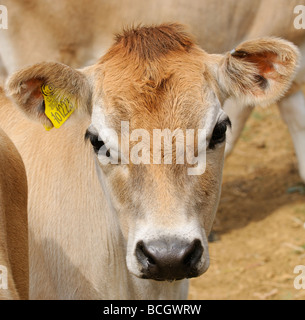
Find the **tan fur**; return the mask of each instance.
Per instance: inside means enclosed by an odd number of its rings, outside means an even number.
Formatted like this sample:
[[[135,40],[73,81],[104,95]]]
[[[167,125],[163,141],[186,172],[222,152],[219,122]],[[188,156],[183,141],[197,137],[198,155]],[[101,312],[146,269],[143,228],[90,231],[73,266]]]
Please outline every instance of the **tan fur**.
[[[227,73],[227,69],[221,68],[221,61],[228,57],[211,55],[200,49],[179,24],[169,24],[160,26],[131,29],[119,36],[108,52],[97,64],[77,72],[60,64],[48,63],[38,64],[15,73],[9,80],[7,89],[18,108],[32,117],[36,113],[37,124],[27,120],[7,98],[1,95],[0,123],[12,138],[23,158],[28,173],[29,191],[30,275],[30,296],[34,299],[167,299],[186,298],[187,281],[165,283],[140,279],[130,273],[126,266],[132,247],[129,241],[141,226],[149,228],[149,232],[164,230],[191,237],[194,230],[185,234],[191,220],[207,235],[210,231],[219,200],[224,148],[224,144],[207,154],[207,172],[200,176],[187,176],[186,165],[112,165],[102,166],[103,177],[98,178],[91,146],[84,143],[84,134],[90,123],[90,114],[72,118],[59,130],[45,131],[40,123],[45,123],[43,109],[39,108],[42,98],[38,88],[42,81],[53,81],[66,92],[73,93],[78,88],[75,99],[82,103],[78,106],[81,110],[100,110],[105,114],[109,125],[119,133],[121,120],[130,120],[130,129],[144,128],[151,132],[155,128],[185,129],[202,127],[208,113],[215,112],[218,100],[230,92],[235,80],[226,80],[226,88],[219,81],[217,71]],[[287,60],[287,71],[285,79],[278,78],[275,84],[284,88],[295,70]],[[238,62],[242,71],[259,72],[248,63]],[[271,91],[268,100],[278,98],[276,90]],[[60,70],[66,70],[62,79],[54,76]],[[291,54],[295,62],[297,53],[290,44]],[[262,97],[265,91],[257,85]],[[92,117],[91,122],[101,120]],[[281,49],[275,52],[281,56]]]
[[[81,119],[67,127],[46,132],[42,125],[29,120],[2,94],[0,112],[2,120],[1,124],[14,141],[23,158],[27,170],[29,189],[29,242],[30,264],[30,299],[122,299],[134,294],[130,284],[128,291],[123,286],[121,291],[108,281],[116,276],[120,283],[128,277],[123,272],[108,267],[111,263],[117,263],[120,267],[125,265],[123,254],[113,249],[117,246],[122,246],[115,218],[107,215],[109,208],[97,179],[91,147],[84,142],[84,134],[90,122],[90,118]]]
[[[130,121],[130,130],[145,129],[152,135],[153,128],[174,130],[178,128],[184,130],[190,128],[198,129],[208,107],[208,85],[216,88],[216,83],[205,64],[208,64],[208,55],[196,46],[191,37],[185,33],[181,25],[173,24],[154,27],[137,28],[131,32],[125,32],[101,60],[96,67],[95,97],[100,96],[104,97],[103,109],[108,117],[110,126],[120,133],[120,120]],[[216,201],[209,198],[217,198],[217,192],[207,192],[219,189],[220,175],[214,178],[208,173],[201,177],[187,177],[186,166],[173,165],[168,167],[161,165],[140,166],[129,164],[130,174],[127,176],[121,173],[119,168],[104,169],[109,176],[110,188],[118,200],[118,210],[120,218],[128,225],[127,229],[133,229],[134,219],[124,214],[126,206],[136,206],[141,214],[145,214],[145,208],[150,208],[151,214],[150,219],[155,219],[161,225],[167,225],[173,217],[170,213],[174,213],[179,204],[189,200],[195,206],[202,207],[203,203],[198,203],[202,194],[209,195],[204,203],[205,209],[201,211],[205,216],[199,220],[206,222],[206,232],[209,233],[208,212],[214,212],[213,206]],[[221,166],[221,152],[213,156],[216,163]],[[154,206],[150,202],[150,194],[154,194]],[[195,210],[190,209],[190,215],[195,215]],[[176,160],[174,149],[173,158],[173,164]],[[148,148],[152,151],[152,143]]]
[[[0,129],[0,225],[0,265],[7,268],[8,278],[8,289],[0,289],[0,299],[28,299],[29,280],[28,275],[28,249],[27,206],[27,183],[25,170],[23,162],[17,150],[5,133]]]
[[[7,6],[9,14],[10,24],[9,29],[0,32],[1,53],[4,58],[4,64],[8,70],[9,74],[28,65],[43,61],[57,61],[67,64],[72,67],[81,67],[96,61],[100,56],[111,44],[113,40],[113,34],[117,33],[127,26],[140,24],[157,24],[174,21],[188,25],[201,47],[210,53],[221,53],[232,49],[244,40],[268,36],[274,36],[284,38],[293,42],[298,45],[304,44],[305,30],[295,30],[293,23],[296,16],[293,11],[296,5],[305,5],[304,0],[245,0],[241,1],[231,0],[224,1],[220,0],[149,0],[145,1],[131,0],[117,0],[112,2],[103,0],[91,0],[89,6],[87,0],[74,0],[73,7],[68,0],[25,1],[21,0],[3,0],[2,4]]]

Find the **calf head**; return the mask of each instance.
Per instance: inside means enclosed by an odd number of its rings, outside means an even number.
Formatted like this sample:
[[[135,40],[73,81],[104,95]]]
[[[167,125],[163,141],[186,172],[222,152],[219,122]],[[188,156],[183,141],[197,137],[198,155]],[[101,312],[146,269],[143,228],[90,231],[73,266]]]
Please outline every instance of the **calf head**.
[[[222,110],[223,101],[229,97],[243,100],[248,104],[264,104],[275,102],[289,87],[294,75],[298,58],[298,51],[292,43],[276,38],[266,38],[245,42],[229,53],[222,55],[210,55],[198,47],[190,36],[177,24],[168,24],[155,27],[141,27],[128,30],[117,37],[113,46],[95,65],[81,70],[75,70],[58,63],[41,63],[17,72],[10,79],[7,86],[8,92],[19,107],[29,116],[48,126],[53,126],[46,114],[41,86],[51,85],[63,96],[67,95],[77,103],[77,112],[84,112],[91,115],[92,122],[86,133],[86,138],[92,143],[96,158],[97,172],[105,193],[117,215],[126,244],[126,259],[129,270],[138,277],[169,281],[198,276],[207,270],[209,263],[207,236],[211,230],[220,195],[226,131],[231,122]]]

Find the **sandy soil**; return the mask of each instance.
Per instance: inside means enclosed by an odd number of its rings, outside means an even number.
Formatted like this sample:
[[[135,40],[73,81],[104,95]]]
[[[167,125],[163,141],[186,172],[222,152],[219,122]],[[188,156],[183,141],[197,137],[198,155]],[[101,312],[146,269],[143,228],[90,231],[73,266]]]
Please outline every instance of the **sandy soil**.
[[[298,265],[305,265],[305,195],[300,192],[291,192],[293,187],[300,183],[293,146],[288,130],[281,118],[276,106],[266,108],[255,108],[232,155],[226,160],[224,174],[222,196],[214,228],[219,238],[216,242],[210,243],[211,266],[207,272],[199,278],[192,279],[189,294],[189,299],[278,299],[284,300],[293,299],[305,300],[305,289],[298,290],[294,289],[294,268]]]

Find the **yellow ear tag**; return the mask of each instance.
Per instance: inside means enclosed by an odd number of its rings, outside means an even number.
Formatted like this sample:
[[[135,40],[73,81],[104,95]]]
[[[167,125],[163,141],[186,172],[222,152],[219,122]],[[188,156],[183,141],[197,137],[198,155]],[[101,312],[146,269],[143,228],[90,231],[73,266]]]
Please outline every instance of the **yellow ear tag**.
[[[53,126],[48,126],[43,124],[44,127],[46,131],[49,131],[55,126],[51,125]]]
[[[45,113],[48,118],[52,123],[55,128],[60,128],[63,123],[69,118],[76,108],[72,103],[69,97],[58,98],[60,92],[57,89],[55,93],[55,88],[51,85],[42,85],[41,90],[44,98],[45,106]],[[54,127],[49,127],[44,125],[45,129],[48,131]]]

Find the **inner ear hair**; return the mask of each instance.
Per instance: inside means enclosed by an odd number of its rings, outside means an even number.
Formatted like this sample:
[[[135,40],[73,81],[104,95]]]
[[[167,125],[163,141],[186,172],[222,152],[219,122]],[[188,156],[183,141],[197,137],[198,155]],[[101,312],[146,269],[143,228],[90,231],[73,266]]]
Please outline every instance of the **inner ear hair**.
[[[282,39],[271,37],[246,41],[224,56],[219,65],[218,79],[224,94],[240,99],[244,103],[250,105],[268,105],[274,102],[283,96],[289,88],[296,72],[300,55],[297,47],[290,42]]]
[[[19,71],[13,74],[9,79],[7,83],[6,90],[9,96],[11,96],[16,105],[30,117],[43,122],[44,124],[44,113],[43,96],[40,88],[44,85],[50,85],[54,88],[59,97],[67,95],[73,104],[78,105],[78,112],[86,111],[86,113],[91,111],[91,89],[89,83],[85,74],[80,71],[60,63],[54,62],[42,62]]]

